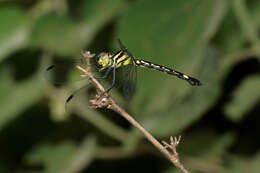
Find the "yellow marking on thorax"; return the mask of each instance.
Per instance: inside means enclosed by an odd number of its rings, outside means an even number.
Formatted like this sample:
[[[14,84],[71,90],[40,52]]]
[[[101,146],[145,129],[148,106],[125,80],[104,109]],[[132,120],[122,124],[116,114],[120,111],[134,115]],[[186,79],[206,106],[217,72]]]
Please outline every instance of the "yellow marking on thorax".
[[[131,64],[131,58],[129,58],[123,62],[124,67],[125,66]]]
[[[117,59],[116,59],[118,56],[113,57],[115,58],[116,61],[114,65],[118,66],[117,67],[117,68],[121,66],[125,66],[131,64],[131,58],[127,55],[124,54],[124,55]]]

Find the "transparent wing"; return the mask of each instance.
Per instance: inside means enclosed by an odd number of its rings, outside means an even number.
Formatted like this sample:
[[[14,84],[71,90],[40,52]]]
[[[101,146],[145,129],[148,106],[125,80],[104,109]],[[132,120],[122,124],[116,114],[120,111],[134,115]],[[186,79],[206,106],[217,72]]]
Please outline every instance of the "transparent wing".
[[[64,85],[69,82],[74,81],[80,80],[81,78],[82,72],[76,68],[77,65],[82,67],[85,68],[86,64],[84,58],[80,59],[75,59],[59,61],[58,62],[51,65],[45,70],[44,75],[45,79],[53,84],[58,86],[60,85]]]
[[[126,46],[124,46],[122,42],[118,38],[118,42],[121,50],[125,53],[132,59],[132,63],[125,67],[125,71],[123,75],[123,89],[124,97],[129,100],[130,99],[131,99],[134,93],[136,88],[137,74],[136,66],[134,64],[134,57],[128,50]]]
[[[92,106],[90,102],[90,100],[94,98],[96,94],[96,89],[93,84],[89,83],[88,84],[79,89],[75,91],[67,98],[65,106],[66,112],[72,112],[76,109],[81,109],[78,107],[90,108]]]
[[[128,56],[132,58],[132,60],[134,60],[134,56],[129,52],[127,47],[123,45],[123,44],[119,38],[118,41],[118,42],[121,50],[127,54]]]
[[[129,65],[123,68],[125,68],[126,69],[123,75],[124,75],[123,78],[123,89],[124,97],[128,100],[130,100],[132,97],[134,93],[136,88],[137,74],[136,66],[131,64]]]
[[[78,69],[77,70],[76,66],[81,66],[82,68],[86,68],[86,63],[85,58],[81,58],[77,59],[71,59],[60,61],[58,61],[55,63],[46,68],[44,74],[44,78],[51,83],[56,86],[66,85],[66,84],[84,79],[85,78],[82,78],[83,73]],[[99,69],[98,65],[97,67],[96,59],[94,58],[92,58],[90,63],[92,68],[91,69],[94,74],[98,73]]]

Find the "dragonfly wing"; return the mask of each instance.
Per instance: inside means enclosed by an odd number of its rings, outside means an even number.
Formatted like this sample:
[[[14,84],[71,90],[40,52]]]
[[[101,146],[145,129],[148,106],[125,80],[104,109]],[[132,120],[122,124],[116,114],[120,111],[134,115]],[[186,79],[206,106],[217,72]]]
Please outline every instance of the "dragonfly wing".
[[[137,78],[137,73],[136,66],[134,64],[134,56],[129,52],[127,47],[122,43],[120,39],[118,39],[118,42],[121,50],[125,53],[131,58],[132,62],[132,63],[125,67],[124,68],[126,69],[123,75],[123,89],[124,97],[129,100],[130,99],[131,99],[135,91]]]
[[[121,50],[125,53],[130,57],[131,57],[132,61],[134,58],[134,56],[129,52],[127,47],[123,45],[123,44],[119,38],[118,41],[118,42]]]
[[[77,108],[77,106],[89,107],[92,106],[90,102],[90,100],[94,98],[96,94],[96,89],[93,84],[89,83],[75,91],[67,98],[65,108],[67,113],[72,112],[73,112],[73,110]]]
[[[76,66],[80,66],[84,68],[85,68],[86,65],[85,60],[84,58],[80,59],[76,59],[60,61],[51,65],[45,70],[44,75],[45,79],[51,83],[57,86],[64,85],[69,82],[72,81],[76,81],[81,79],[82,72],[76,68]]]
[[[128,100],[130,100],[132,97],[134,93],[136,88],[137,74],[136,66],[131,64],[123,68],[127,68],[126,69],[123,75],[123,89],[124,97]]]

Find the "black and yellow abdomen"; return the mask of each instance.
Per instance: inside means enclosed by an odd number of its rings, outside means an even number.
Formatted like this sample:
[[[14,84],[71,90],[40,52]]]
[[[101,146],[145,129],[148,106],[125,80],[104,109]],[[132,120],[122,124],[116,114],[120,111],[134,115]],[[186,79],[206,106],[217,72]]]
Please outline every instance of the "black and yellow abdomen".
[[[192,85],[198,86],[203,84],[198,80],[194,78],[182,73],[177,71],[161,65],[155,64],[152,63],[147,61],[136,59],[134,60],[136,65],[139,66],[143,67],[148,68],[154,69],[158,71],[164,72],[171,75],[176,76],[181,79],[185,80],[191,84]]]

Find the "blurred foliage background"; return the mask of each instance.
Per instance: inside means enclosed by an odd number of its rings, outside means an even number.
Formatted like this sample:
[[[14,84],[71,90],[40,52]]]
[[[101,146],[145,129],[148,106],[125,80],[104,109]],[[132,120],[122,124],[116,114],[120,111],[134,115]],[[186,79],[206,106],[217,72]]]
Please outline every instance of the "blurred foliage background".
[[[111,172],[150,172],[171,173],[180,172],[149,143],[144,139],[142,135],[120,116],[108,110],[94,111],[87,106],[81,105],[78,111],[71,114],[64,110],[65,100],[76,88],[71,85],[56,89],[44,79],[44,69],[56,60],[80,58],[80,51],[87,50],[97,53],[104,51],[114,52],[119,48],[115,40],[119,37],[135,56],[182,71],[201,80],[204,86],[194,88],[181,80],[159,72],[145,69],[138,69],[138,77],[137,90],[133,99],[129,102],[124,101],[116,88],[111,93],[114,98],[158,139],[169,141],[169,136],[181,134],[183,138],[178,148],[181,159],[186,168],[192,172],[209,173],[260,172],[260,140],[259,136],[260,90],[259,66],[260,52],[260,0],[167,0],[161,1],[151,0],[0,0],[0,150],[0,173],[26,173],[37,172],[42,173]]]

